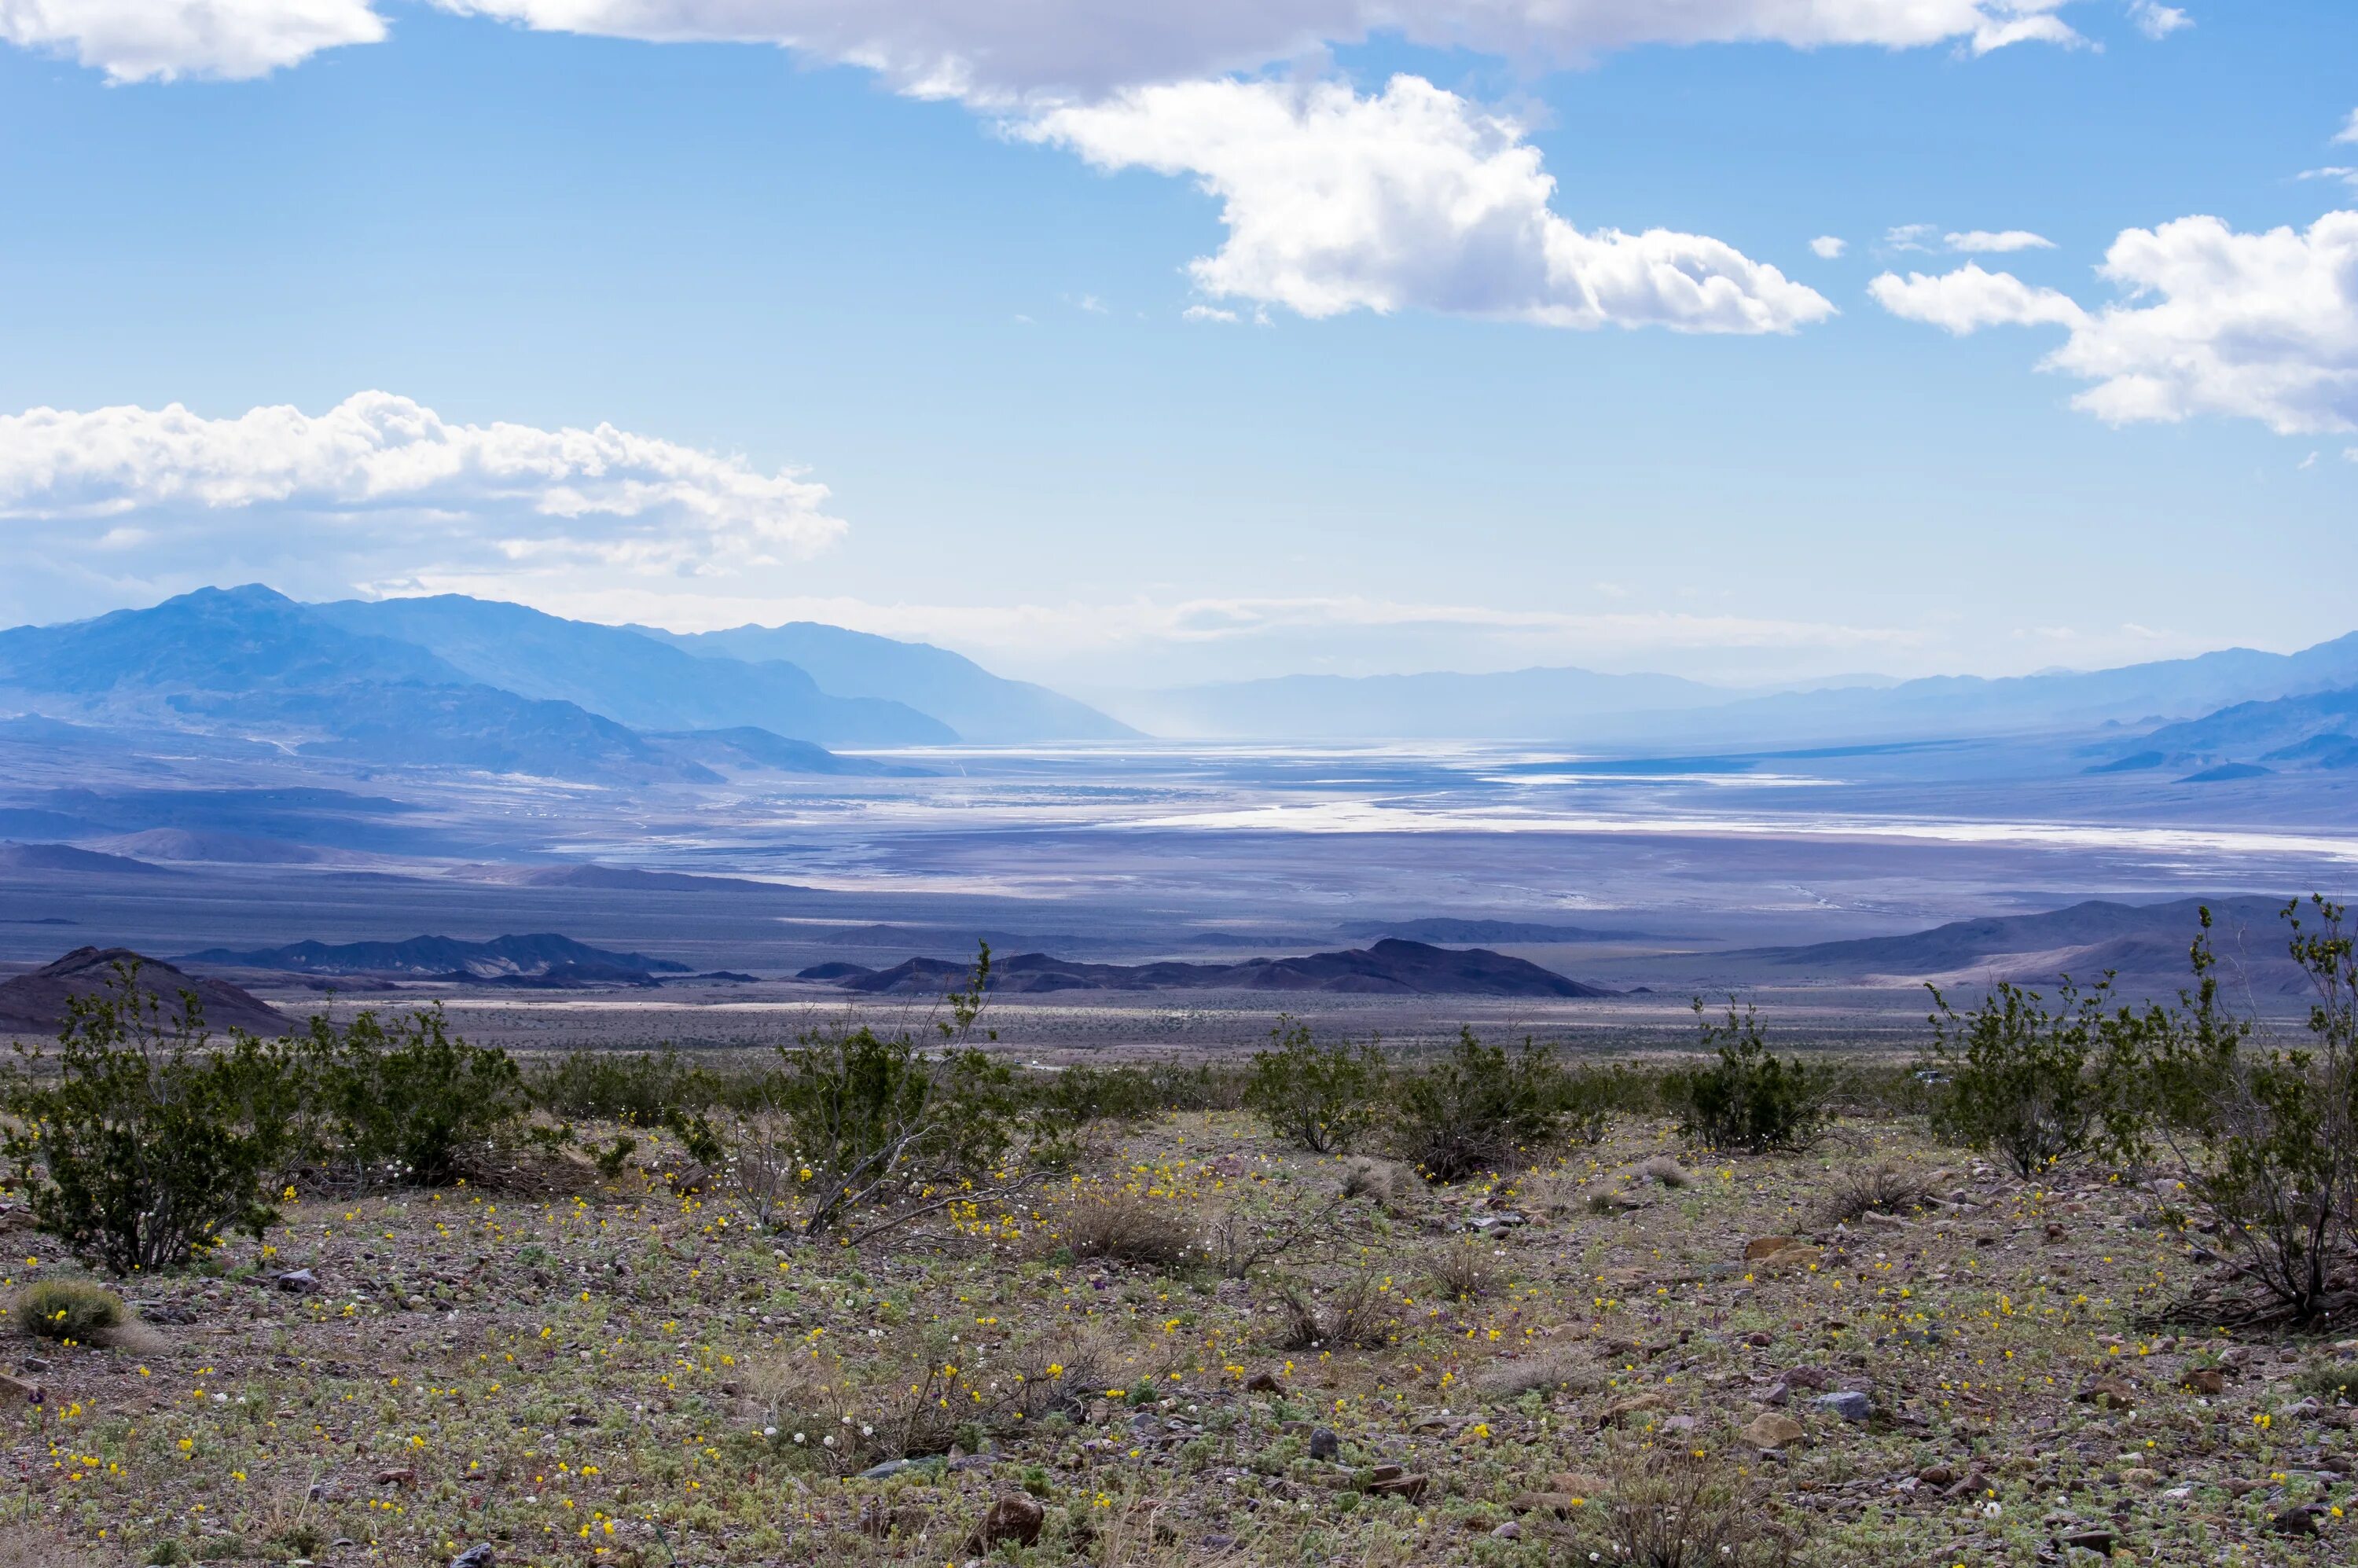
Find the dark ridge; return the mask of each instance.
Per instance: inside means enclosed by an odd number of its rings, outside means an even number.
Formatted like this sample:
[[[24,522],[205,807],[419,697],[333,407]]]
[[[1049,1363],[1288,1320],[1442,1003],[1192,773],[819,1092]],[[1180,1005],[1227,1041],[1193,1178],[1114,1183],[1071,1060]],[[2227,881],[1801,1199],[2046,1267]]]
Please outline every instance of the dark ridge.
[[[87,874],[123,874],[153,877],[170,877],[183,874],[132,858],[93,851],[55,843],[20,843],[13,842],[0,843],[0,870],[62,871]]]
[[[1163,962],[1132,966],[1087,963],[1034,953],[994,961],[990,989],[1012,995],[1076,990],[1243,989],[1297,992],[1592,998],[1618,994],[1576,981],[1518,958],[1482,949],[1444,948],[1411,941],[1387,939],[1367,948],[1282,958],[1256,958],[1234,965]],[[915,957],[882,971],[837,962],[801,971],[796,978],[864,993],[937,993],[966,981],[968,966],[946,959]]]
[[[598,983],[651,983],[655,975],[687,973],[689,966],[635,953],[619,953],[592,947],[558,935],[535,933],[480,942],[426,935],[400,942],[364,942],[333,945],[307,941],[273,948],[241,951],[217,948],[189,955],[183,962],[311,975],[352,975],[449,979],[503,984],[543,982],[557,985]]]

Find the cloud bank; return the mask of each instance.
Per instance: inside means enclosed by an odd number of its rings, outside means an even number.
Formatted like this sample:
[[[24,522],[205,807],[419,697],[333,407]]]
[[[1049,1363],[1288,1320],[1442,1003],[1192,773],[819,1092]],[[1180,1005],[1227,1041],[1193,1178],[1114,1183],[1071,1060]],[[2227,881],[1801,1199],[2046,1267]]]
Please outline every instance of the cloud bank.
[[[1942,276],[1882,274],[1870,284],[1871,295],[1890,312],[1961,334],[1996,325],[2058,325],[2069,336],[2039,367],[2093,381],[2073,404],[2108,422],[2177,421],[2203,414],[2252,418],[2282,434],[2358,431],[2358,211],[2326,213],[2303,232],[2286,226],[2257,233],[2238,232],[2215,217],[2193,216],[2118,235],[2098,271],[2122,292],[2121,301],[2090,311],[2063,294],[1972,265]]]
[[[1105,96],[1120,89],[1213,76],[1320,56],[1327,45],[1357,43],[1377,33],[1397,33],[1412,42],[1563,65],[1629,46],[1748,42],[1914,48],[1957,42],[1978,53],[2026,41],[2073,43],[2077,35],[2057,14],[2067,0],[1192,0],[1183,5],[1141,5],[1133,0],[1044,0],[987,5],[969,0],[429,0],[440,9],[543,30],[655,42],[733,42],[784,47],[819,59],[874,69],[902,92],[1004,106],[1016,100]],[[257,77],[333,48],[382,40],[387,24],[369,0],[0,0],[0,38],[63,53],[119,81]]]
[[[223,564],[299,560],[320,579],[341,585],[417,571],[600,572],[616,578],[725,579],[784,565],[834,541],[845,525],[826,513],[827,489],[790,473],[763,474],[741,460],[602,425],[591,429],[451,423],[414,400],[366,391],[316,416],[287,406],[259,407],[232,418],[205,418],[178,405],[72,411],[40,408],[0,418],[0,513],[25,557],[65,576],[159,582],[213,578]]]

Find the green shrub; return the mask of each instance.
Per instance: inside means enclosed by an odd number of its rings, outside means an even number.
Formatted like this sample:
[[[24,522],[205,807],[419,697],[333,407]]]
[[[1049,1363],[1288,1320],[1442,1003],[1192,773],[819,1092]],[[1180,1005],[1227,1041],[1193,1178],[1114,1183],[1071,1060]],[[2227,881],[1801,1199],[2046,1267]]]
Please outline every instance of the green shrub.
[[[1079,1065],[1040,1076],[1028,1098],[1041,1110],[1068,1125],[1078,1127],[1103,1120],[1130,1125],[1151,1120],[1161,1109],[1161,1098],[1153,1076],[1140,1067],[1125,1066],[1108,1069]]]
[[[1478,1172],[1522,1164],[1560,1137],[1565,1114],[1563,1075],[1550,1050],[1527,1039],[1515,1054],[1484,1043],[1464,1027],[1455,1048],[1437,1064],[1399,1079],[1395,1086],[1399,1157],[1415,1164],[1430,1182],[1454,1182]]]
[[[1712,1148],[1758,1153],[1801,1149],[1812,1145],[1823,1130],[1824,1100],[1817,1077],[1799,1060],[1779,1059],[1768,1048],[1755,1008],[1747,1007],[1740,1013],[1731,998],[1724,1022],[1714,1023],[1699,998],[1693,1003],[1704,1050],[1715,1052],[1716,1061],[1710,1065],[1667,1074],[1660,1087],[1665,1101],[1677,1115],[1682,1133]]]
[[[685,1061],[675,1047],[665,1046],[656,1053],[574,1051],[532,1075],[527,1082],[533,1103],[558,1117],[570,1119],[610,1121],[645,1129],[670,1126],[676,1119],[708,1109],[721,1099],[725,1087],[716,1074]]]
[[[464,1159],[516,1129],[529,1106],[520,1068],[504,1051],[474,1046],[450,1035],[441,1012],[418,1011],[388,1026],[371,1012],[362,1012],[339,1033],[325,1019],[314,1020],[308,1043],[334,1119],[335,1155],[365,1184],[412,1183],[426,1186],[447,1185],[461,1177]]]
[[[1382,1060],[1372,1045],[1318,1045],[1308,1024],[1282,1015],[1271,1033],[1271,1046],[1255,1054],[1243,1104],[1261,1119],[1275,1136],[1295,1147],[1317,1153],[1349,1152],[1373,1130],[1379,1114],[1386,1075]]]
[[[2129,1113],[2147,1021],[2114,1004],[2109,977],[2084,991],[2065,978],[2051,1010],[2039,993],[2001,981],[1969,1015],[1957,1013],[1935,988],[1931,1070],[1944,1078],[1932,1103],[1931,1123],[1935,1132],[1979,1151],[1996,1152],[2021,1176],[2077,1160],[2109,1141],[2117,1143],[2130,1138]]]
[[[57,1340],[90,1344],[125,1321],[125,1306],[119,1297],[93,1281],[78,1280],[48,1280],[29,1284],[17,1293],[11,1305],[11,1319],[22,1333]]]
[[[211,1048],[198,1000],[187,992],[176,1012],[137,984],[135,965],[119,965],[111,984],[95,995],[74,999],[53,1059],[38,1050],[0,1086],[0,1099],[10,1118],[0,1149],[27,1189],[35,1223],[85,1261],[116,1274],[177,1269],[233,1230],[259,1236],[277,1217],[265,1202],[271,1181],[301,1141],[295,1113],[302,1095],[302,1065],[287,1046],[235,1034],[225,1046]],[[54,1073],[36,1070],[45,1058]]]

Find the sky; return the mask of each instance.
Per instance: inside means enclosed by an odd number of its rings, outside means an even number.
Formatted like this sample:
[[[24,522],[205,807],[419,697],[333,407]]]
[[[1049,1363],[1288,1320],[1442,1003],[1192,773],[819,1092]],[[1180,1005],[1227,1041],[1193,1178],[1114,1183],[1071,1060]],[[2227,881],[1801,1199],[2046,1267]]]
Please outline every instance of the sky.
[[[1077,692],[1282,674],[1571,665],[1731,681],[2096,666],[2238,644],[2288,651],[2358,626],[2358,6],[2314,0],[1208,0],[1185,7],[1055,0],[0,0],[0,624],[87,616],[207,584],[262,580],[304,599],[453,590],[685,630],[809,618],[929,641]]]

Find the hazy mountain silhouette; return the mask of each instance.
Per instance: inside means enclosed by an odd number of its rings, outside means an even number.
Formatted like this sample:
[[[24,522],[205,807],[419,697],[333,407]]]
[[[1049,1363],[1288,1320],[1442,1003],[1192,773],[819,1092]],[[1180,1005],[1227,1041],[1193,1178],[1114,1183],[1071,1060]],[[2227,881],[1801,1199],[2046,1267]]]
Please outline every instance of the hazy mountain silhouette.
[[[204,1024],[211,1031],[241,1029],[270,1037],[284,1033],[290,1021],[243,989],[221,979],[192,977],[171,964],[124,949],[84,946],[34,972],[0,983],[0,1033],[53,1033],[64,1024],[71,1000],[113,991],[120,982],[119,964],[137,964],[135,985],[139,995],[158,1000],[167,1022],[176,1024],[184,1017],[184,991],[194,993]]]
[[[401,941],[374,941],[333,945],[307,941],[271,948],[239,950],[214,948],[186,956],[182,963],[315,975],[430,978],[462,977],[478,979],[531,979],[557,975],[625,978],[687,973],[689,966],[644,955],[604,950],[554,934],[535,934],[474,941],[427,935]]]
[[[951,725],[899,702],[829,694],[801,667],[777,659],[758,663],[698,655],[633,630],[567,620],[515,604],[453,596],[373,601],[341,601],[312,607],[319,620],[352,632],[399,640],[464,672],[467,677],[530,697],[562,700],[634,729],[673,731],[751,726],[820,744],[883,745],[950,742],[959,738]]]
[[[645,627],[633,629],[702,657],[751,661],[784,660],[807,671],[825,690],[840,696],[890,699],[947,722],[966,741],[987,744],[1132,738],[1138,731],[1094,708],[1037,685],[1001,678],[959,654],[928,644],[908,643],[815,622],[791,622],[773,627],[751,626],[686,635]]]
[[[2125,754],[2091,771],[2111,773],[2166,769],[2173,771],[2198,770],[2189,776],[2200,779],[2255,775],[2266,772],[2339,771],[2358,769],[2358,685],[2304,695],[2234,704],[2190,721],[2164,726],[2125,744]]]

